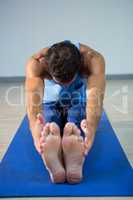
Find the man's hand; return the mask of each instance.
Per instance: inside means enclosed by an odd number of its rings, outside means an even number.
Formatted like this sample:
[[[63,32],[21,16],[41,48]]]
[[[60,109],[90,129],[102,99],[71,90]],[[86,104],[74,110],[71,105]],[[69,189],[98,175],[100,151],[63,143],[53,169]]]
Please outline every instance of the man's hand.
[[[88,125],[90,124],[88,124],[86,119],[83,119],[81,122],[80,127],[81,125],[81,128],[83,131],[85,135],[84,145],[85,149],[84,154],[87,155],[91,148],[92,147],[95,135],[92,130],[91,126]]]
[[[32,134],[34,142],[35,147],[39,154],[42,154],[44,150],[43,146],[44,144],[44,138],[42,134],[44,125],[44,120],[42,115],[40,114],[38,114],[37,117],[37,119],[34,125],[34,127],[32,127]]]

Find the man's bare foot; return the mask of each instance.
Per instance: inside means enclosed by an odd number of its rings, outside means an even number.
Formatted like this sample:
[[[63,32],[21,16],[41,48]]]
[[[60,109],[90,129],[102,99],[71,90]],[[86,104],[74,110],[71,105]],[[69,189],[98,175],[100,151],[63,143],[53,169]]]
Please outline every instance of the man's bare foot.
[[[49,172],[52,182],[57,183],[61,183],[65,182],[65,170],[62,163],[61,156],[61,143],[60,130],[57,124],[53,122],[45,125],[43,131],[44,137],[44,141],[40,143],[42,143],[44,147],[44,151],[42,155],[42,157],[47,169]]]
[[[78,183],[81,182],[82,178],[82,169],[84,161],[84,144],[83,139],[80,135],[80,131],[74,123],[67,123],[64,128],[63,138],[62,141],[62,145],[66,170],[67,181],[72,184]]]

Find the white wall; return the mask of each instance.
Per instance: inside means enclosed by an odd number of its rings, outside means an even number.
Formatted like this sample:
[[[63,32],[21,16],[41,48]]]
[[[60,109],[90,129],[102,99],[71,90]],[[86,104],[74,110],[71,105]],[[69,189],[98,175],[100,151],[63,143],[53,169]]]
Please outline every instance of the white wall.
[[[133,26],[132,22],[133,18],[133,0],[1,0],[0,3],[0,76],[22,76],[26,73],[24,68],[26,60],[31,54],[48,45],[65,39],[75,40],[89,45],[99,51],[105,56],[107,69],[106,70],[106,74],[129,74],[133,73]]]

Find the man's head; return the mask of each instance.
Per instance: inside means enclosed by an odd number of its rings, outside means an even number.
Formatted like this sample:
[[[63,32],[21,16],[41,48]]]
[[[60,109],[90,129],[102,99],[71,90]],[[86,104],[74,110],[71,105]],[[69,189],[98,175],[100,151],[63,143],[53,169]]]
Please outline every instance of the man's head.
[[[46,55],[45,54],[45,58],[48,64],[48,68],[50,75],[54,78],[52,79],[56,80],[61,83],[66,83],[71,82],[79,71],[81,66],[81,56],[79,51],[77,47],[69,41],[62,41],[64,42],[60,42],[53,45],[49,48]]]

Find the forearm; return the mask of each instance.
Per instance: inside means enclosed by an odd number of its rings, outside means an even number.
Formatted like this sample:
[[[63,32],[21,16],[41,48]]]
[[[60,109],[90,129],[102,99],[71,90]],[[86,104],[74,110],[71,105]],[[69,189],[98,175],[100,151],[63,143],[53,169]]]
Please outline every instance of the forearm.
[[[35,123],[37,118],[38,113],[42,113],[43,111],[42,107],[43,91],[43,81],[41,79],[35,78],[33,79],[27,79],[26,82],[26,106],[28,118],[29,120],[30,128],[33,129]]]
[[[31,103],[30,104],[32,105],[27,105],[27,113],[29,121],[29,124],[32,131],[34,128],[34,127],[37,117],[38,114],[43,112],[42,109],[43,111],[42,106],[42,104],[36,106]]]
[[[92,54],[92,56],[89,62],[88,61],[88,66],[91,70],[91,74],[88,79],[88,95],[86,109],[87,123],[89,127],[89,132],[90,130],[91,134],[95,134],[98,124],[102,111],[103,103],[105,88],[105,62],[103,56],[97,52],[93,51]]]
[[[87,100],[86,109],[86,116],[89,132],[92,132],[89,134],[95,134],[98,124],[99,120],[101,116],[103,104],[104,90],[104,86],[102,89],[97,86],[98,87],[94,87],[88,88],[89,92],[88,90],[89,95]]]

